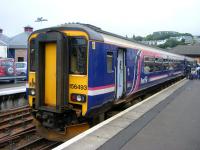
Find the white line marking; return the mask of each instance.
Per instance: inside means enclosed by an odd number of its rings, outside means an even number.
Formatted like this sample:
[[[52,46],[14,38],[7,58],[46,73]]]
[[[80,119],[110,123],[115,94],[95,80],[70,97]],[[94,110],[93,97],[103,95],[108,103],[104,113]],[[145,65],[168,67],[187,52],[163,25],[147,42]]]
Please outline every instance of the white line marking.
[[[183,72],[179,71],[172,74],[174,74],[174,75],[182,73]]]
[[[95,90],[89,90],[88,93],[89,96],[93,96],[102,94],[111,93],[109,92],[114,92],[115,87],[112,87],[103,89]]]
[[[160,76],[150,77],[149,81],[153,81],[167,77],[169,76],[167,75],[162,75]]]

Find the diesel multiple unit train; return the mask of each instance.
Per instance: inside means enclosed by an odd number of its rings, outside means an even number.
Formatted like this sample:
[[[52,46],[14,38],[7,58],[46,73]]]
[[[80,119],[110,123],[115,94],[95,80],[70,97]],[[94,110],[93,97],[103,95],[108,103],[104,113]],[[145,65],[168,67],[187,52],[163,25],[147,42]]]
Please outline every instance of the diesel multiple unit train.
[[[114,34],[104,31],[97,27],[86,24],[63,24],[65,25],[38,30],[32,33],[29,38],[28,63],[28,95],[29,103],[32,108],[34,117],[38,124],[48,131],[53,130],[61,132],[66,130],[72,126],[79,125],[83,122],[108,111],[112,107],[125,101],[127,97],[135,94],[153,86],[184,75],[184,69],[187,64],[193,64],[194,60],[188,57],[183,56],[170,53],[154,47],[148,46]]]

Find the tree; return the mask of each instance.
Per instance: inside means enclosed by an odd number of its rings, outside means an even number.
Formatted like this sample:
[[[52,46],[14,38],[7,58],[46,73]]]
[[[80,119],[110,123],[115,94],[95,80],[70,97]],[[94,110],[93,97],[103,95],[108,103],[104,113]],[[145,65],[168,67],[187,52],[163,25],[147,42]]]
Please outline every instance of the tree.
[[[180,35],[185,36],[189,36],[193,37],[193,35],[189,33],[183,33]]]
[[[143,39],[143,37],[141,36],[136,36],[135,39],[137,41],[142,41]]]
[[[160,31],[158,32],[153,32],[153,34],[151,34],[147,35],[144,39],[148,41],[153,40],[160,40],[169,39],[171,37],[185,36],[189,36],[194,37],[189,33],[180,33],[172,31]]]
[[[153,35],[151,33],[149,36],[148,34],[145,38],[145,40],[146,40],[148,41],[153,40]]]
[[[180,44],[179,43],[177,40],[173,39],[169,39],[164,43],[166,44],[162,44],[157,47],[163,48],[167,48],[170,47],[171,48],[176,46]]]

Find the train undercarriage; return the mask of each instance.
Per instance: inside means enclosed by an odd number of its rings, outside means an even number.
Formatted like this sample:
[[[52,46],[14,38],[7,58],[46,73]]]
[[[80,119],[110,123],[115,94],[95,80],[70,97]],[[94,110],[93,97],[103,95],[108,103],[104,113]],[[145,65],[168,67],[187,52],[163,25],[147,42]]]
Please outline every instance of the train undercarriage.
[[[71,110],[70,110],[63,113],[59,113],[43,111],[34,111],[32,112],[34,117],[34,124],[36,125],[37,131],[41,136],[47,139],[55,141],[65,141],[89,129],[89,124],[85,121],[78,119],[75,112]]]

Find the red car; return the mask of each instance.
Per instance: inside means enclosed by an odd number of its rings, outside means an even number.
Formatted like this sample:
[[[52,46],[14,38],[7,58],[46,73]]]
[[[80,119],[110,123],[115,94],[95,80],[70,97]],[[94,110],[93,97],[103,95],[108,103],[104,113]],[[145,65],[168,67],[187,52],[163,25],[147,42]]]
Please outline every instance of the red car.
[[[1,77],[11,77],[16,75],[15,62],[13,58],[0,58],[0,80],[1,78],[4,79],[4,78]]]

